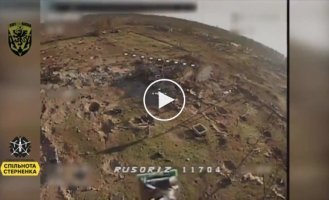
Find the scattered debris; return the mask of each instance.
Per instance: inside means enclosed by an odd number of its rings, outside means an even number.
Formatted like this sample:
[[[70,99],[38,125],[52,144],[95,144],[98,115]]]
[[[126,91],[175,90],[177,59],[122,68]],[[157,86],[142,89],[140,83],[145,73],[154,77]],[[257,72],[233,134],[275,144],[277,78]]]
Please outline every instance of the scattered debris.
[[[237,48],[241,46],[242,45],[236,44],[238,43],[231,42],[230,44],[235,47]]]
[[[223,95],[227,95],[233,92],[232,91],[231,89],[229,90],[227,90],[223,92]]]
[[[108,111],[105,111],[104,114],[106,114],[114,116],[119,115],[123,113],[123,110],[120,108],[115,108]]]
[[[191,95],[196,96],[197,96],[197,93],[191,89],[188,90]]]
[[[281,187],[284,187],[285,186],[285,182],[283,178],[277,178],[276,180],[276,184]]]
[[[93,191],[98,191],[100,190],[96,188],[91,186],[87,186],[89,187],[86,187],[81,190],[82,192]]]
[[[133,127],[138,128],[146,128],[150,125],[154,125],[154,120],[151,116],[145,115],[141,115],[143,116],[137,117],[132,118],[129,122]]]
[[[211,123],[210,127],[214,129],[217,133],[220,133],[221,132],[217,125],[215,123]]]
[[[274,186],[272,189],[272,191],[276,196],[277,197],[283,200],[287,199],[286,198],[285,196],[279,193],[277,187]]]
[[[244,174],[242,178],[242,181],[246,181],[244,182],[248,181],[255,182],[259,185],[263,185],[264,184],[263,179],[262,177],[251,175],[253,174],[249,172],[245,174]]]
[[[270,158],[272,155],[272,153],[269,149],[268,151],[264,153],[264,156],[268,158]]]
[[[260,153],[261,151],[261,149],[259,148],[254,148],[253,151],[253,153]]]

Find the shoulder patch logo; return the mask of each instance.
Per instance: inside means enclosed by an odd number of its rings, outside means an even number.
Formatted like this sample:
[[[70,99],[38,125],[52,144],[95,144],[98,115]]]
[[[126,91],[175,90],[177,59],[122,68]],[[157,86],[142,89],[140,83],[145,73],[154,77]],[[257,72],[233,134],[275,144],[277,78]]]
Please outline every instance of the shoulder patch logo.
[[[12,52],[16,54],[18,56],[22,56],[24,55],[30,50],[32,42],[32,28],[31,24],[24,22],[17,22],[9,24],[8,33],[8,38],[9,46]]]

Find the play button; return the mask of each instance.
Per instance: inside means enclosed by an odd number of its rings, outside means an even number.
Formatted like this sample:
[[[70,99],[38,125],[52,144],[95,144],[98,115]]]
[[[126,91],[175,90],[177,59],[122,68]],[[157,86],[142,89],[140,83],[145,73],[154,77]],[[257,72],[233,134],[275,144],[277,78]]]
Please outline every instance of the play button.
[[[158,92],[158,107],[159,109],[174,101],[175,99],[172,98],[166,95],[161,92]]]
[[[176,82],[172,80],[168,79],[160,79],[151,83],[146,89],[144,93],[143,100],[144,107],[148,114],[155,119],[161,121],[169,121],[174,119],[179,116],[182,112],[185,106],[185,95],[183,90],[181,86]]]

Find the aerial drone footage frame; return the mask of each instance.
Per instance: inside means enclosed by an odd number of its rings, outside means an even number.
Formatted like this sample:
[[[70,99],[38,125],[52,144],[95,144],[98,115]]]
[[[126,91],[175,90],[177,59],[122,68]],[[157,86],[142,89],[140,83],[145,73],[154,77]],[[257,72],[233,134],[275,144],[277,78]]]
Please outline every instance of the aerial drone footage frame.
[[[82,17],[79,21],[63,23],[42,24],[41,59],[41,95],[42,103],[41,126],[41,165],[44,169],[41,179],[41,199],[178,199],[182,200],[215,199],[287,199],[288,162],[287,141],[287,60],[284,55],[262,44],[227,30],[188,20],[156,15],[134,14],[90,14]],[[152,118],[143,107],[143,94],[148,85],[159,79],[175,80],[183,89],[186,97],[186,106],[175,120],[165,122]],[[68,164],[76,166],[79,181],[68,180],[57,182],[49,175],[55,165],[68,169]],[[170,105],[169,112],[182,109],[180,103]],[[60,34],[53,31],[55,26],[60,30]],[[80,181],[88,176],[88,181]]]

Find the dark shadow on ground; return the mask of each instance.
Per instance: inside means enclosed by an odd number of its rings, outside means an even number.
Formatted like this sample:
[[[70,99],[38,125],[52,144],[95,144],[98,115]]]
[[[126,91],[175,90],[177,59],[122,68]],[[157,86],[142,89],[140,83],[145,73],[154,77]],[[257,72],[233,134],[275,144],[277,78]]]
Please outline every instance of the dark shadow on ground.
[[[108,148],[99,152],[96,153],[100,154],[110,154],[118,152],[121,152],[130,147],[143,142],[146,138],[146,137],[139,139],[135,141],[125,144],[121,145]]]

